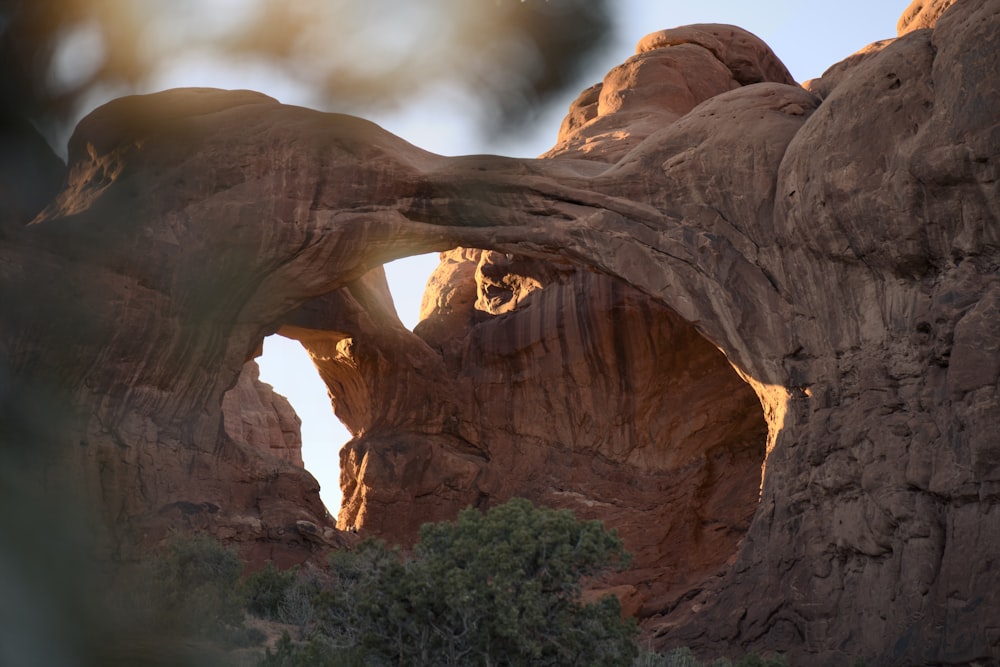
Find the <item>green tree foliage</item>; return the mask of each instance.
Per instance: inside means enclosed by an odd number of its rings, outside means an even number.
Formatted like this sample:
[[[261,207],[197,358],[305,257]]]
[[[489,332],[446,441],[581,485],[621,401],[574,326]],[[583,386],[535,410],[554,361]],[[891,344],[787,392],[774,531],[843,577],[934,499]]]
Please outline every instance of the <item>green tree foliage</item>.
[[[272,563],[268,562],[261,570],[247,577],[243,586],[247,611],[256,616],[270,620],[278,620],[281,606],[296,580],[297,568],[293,568],[283,571],[277,570]]]
[[[108,97],[140,91],[146,81],[175,64],[177,53],[194,54],[223,68],[249,64],[281,71],[283,76],[310,90],[319,106],[369,115],[374,111],[392,109],[440,87],[465,89],[481,100],[484,127],[517,130],[546,102],[560,102],[567,91],[574,94],[589,57],[599,54],[612,34],[612,3],[605,0],[459,2],[440,0],[400,3],[395,0],[301,0],[291,3],[274,0],[241,3],[231,12],[210,11],[213,3],[116,0],[5,0],[0,3],[0,122],[5,109],[44,128],[62,125]],[[377,52],[379,65],[357,55]]]
[[[345,665],[589,665],[600,666],[631,665],[636,654],[634,621],[621,619],[618,601],[610,596],[589,605],[581,599],[581,578],[599,574],[628,562],[621,541],[598,522],[578,522],[570,512],[535,508],[528,501],[516,499],[484,513],[470,509],[462,512],[456,522],[424,525],[418,545],[410,557],[376,542],[365,542],[354,551],[337,553],[330,560],[332,581],[312,598],[317,613],[311,640],[304,647],[285,640],[262,664],[288,667],[306,663],[306,651],[314,664]]]
[[[649,651],[642,651],[632,667],[787,667],[788,663],[783,656],[778,655],[768,658],[763,658],[755,654],[748,654],[735,663],[726,658],[718,658],[710,662],[703,662],[697,659],[689,648],[683,647],[670,650],[662,654]]]
[[[356,648],[344,648],[331,641],[328,636],[321,634],[314,635],[307,644],[295,644],[288,633],[284,633],[277,643],[273,652],[267,648],[264,659],[258,663],[258,667],[365,667],[384,663],[366,660],[362,651]]]
[[[225,549],[215,540],[205,535],[192,538],[176,539],[171,542],[168,555],[153,563],[153,575],[149,582],[149,592],[157,624],[165,630],[189,636],[218,637],[228,631],[242,628],[244,617],[244,598],[241,593],[240,582],[242,563],[235,551]]]
[[[410,637],[428,653],[446,656],[455,664],[584,664],[607,665],[631,662],[632,653],[621,649],[631,645],[629,627],[620,622],[620,610],[616,598],[608,598],[596,604],[585,605],[580,602],[580,580],[625,560],[621,542],[598,522],[578,522],[570,512],[534,508],[529,502],[517,498],[484,514],[471,509],[462,512],[456,523],[429,524],[422,528],[406,596],[422,614],[420,634]]]

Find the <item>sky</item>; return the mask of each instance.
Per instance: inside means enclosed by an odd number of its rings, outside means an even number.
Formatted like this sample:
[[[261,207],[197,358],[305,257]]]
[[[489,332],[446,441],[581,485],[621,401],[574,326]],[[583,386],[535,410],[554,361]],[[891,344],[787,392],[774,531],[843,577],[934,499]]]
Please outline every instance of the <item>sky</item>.
[[[812,0],[766,0],[752,4],[742,0],[619,0],[614,3],[618,35],[601,56],[596,58],[576,91],[568,93],[565,100],[542,115],[530,132],[487,140],[478,131],[462,93],[452,90],[430,89],[408,101],[404,109],[392,112],[361,114],[413,144],[443,155],[489,153],[533,158],[553,145],[563,114],[578,92],[602,79],[605,73],[633,53],[635,42],[652,31],[694,23],[731,23],[749,30],[767,42],[799,82],[820,76],[825,69],[873,41],[894,37],[896,22],[909,0],[842,0],[836,3],[819,3]],[[296,342],[273,335],[264,341],[264,354],[258,359],[262,379],[288,398],[302,419],[303,457],[307,469],[319,480],[324,504],[336,515],[340,505],[339,474],[339,449],[351,437],[334,416],[324,387],[304,350]],[[150,91],[182,86],[256,89],[289,104],[313,106],[309,91],[260,66],[242,67],[200,60],[197,53],[176,59],[145,85]],[[385,267],[399,316],[408,328],[415,326],[424,285],[437,262],[436,254],[396,261]],[[224,0],[228,12],[237,11],[242,0]]]

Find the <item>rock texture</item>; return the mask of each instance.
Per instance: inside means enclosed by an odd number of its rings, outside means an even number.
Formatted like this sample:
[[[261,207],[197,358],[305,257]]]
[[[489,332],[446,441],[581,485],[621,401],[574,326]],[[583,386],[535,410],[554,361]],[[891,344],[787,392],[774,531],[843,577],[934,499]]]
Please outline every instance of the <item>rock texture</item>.
[[[251,360],[245,364],[235,386],[224,395],[222,403],[223,427],[227,435],[235,441],[261,450],[300,467],[305,467],[302,458],[301,421],[288,400],[273,391],[273,387],[259,380],[259,368],[255,360]]]
[[[635,558],[635,569],[604,583],[629,599],[640,616],[664,609],[689,593],[733,556],[757,504],[766,431],[758,400],[717,349],[671,311],[619,280],[560,265],[493,251],[458,249],[446,253],[425,297],[424,319],[412,334],[394,316],[380,275],[304,305],[280,331],[303,342],[335,397],[336,411],[356,436],[341,452],[345,502],[338,523],[395,543],[412,544],[422,522],[454,518],[467,505],[486,507],[519,496],[547,506],[571,508],[580,518],[599,518],[617,529]]]
[[[738,29],[700,26],[648,41],[648,49],[573,107],[556,147],[546,159],[446,158],[426,153],[362,120],[289,107],[253,93],[188,90],[114,101],[82,121],[71,143],[67,180],[52,202],[28,226],[5,224],[0,253],[6,458],[27,460],[48,489],[65,482],[102,507],[101,524],[121,549],[179,525],[202,526],[262,552],[293,554],[337,541],[306,471],[227,434],[222,403],[265,334],[278,330],[303,340],[318,361],[355,439],[345,450],[347,504],[339,519],[387,532],[389,510],[429,515],[481,493],[497,498],[519,486],[622,523],[667,520],[655,503],[684,502],[686,488],[706,491],[687,507],[709,524],[672,523],[659,544],[639,545],[643,559],[669,548],[676,534],[734,549],[749,477],[758,480],[760,453],[725,427],[696,438],[696,422],[676,422],[662,397],[702,400],[697,379],[721,372],[716,345],[756,395],[767,427],[762,488],[744,539],[725,571],[696,583],[710,568],[682,562],[673,581],[647,595],[633,580],[646,627],[660,645],[687,644],[704,651],[783,650],[798,664],[974,664],[1000,661],[998,575],[1000,451],[994,431],[1000,408],[1000,189],[997,185],[1000,1],[957,0],[926,30],[910,31],[816,85],[822,98],[776,75],[769,56]],[[459,247],[447,260],[426,328],[414,335],[392,325],[376,267],[396,256]],[[663,340],[679,340],[692,391],[650,372],[674,349]],[[518,449],[501,449],[485,426],[506,425]],[[672,428],[667,446],[637,427]],[[615,504],[628,491],[648,506]],[[696,82],[682,72],[703,67]]]
[[[767,81],[795,85],[791,75],[767,45],[751,33],[734,26],[718,24],[698,24],[651,33],[639,42],[634,56],[607,74],[603,81],[585,90],[573,103],[562,124],[556,145],[541,157],[582,157],[615,163],[650,135],[680,118],[705,100],[745,85]]]
[[[907,33],[917,30],[933,28],[944,11],[957,0],[914,0],[901,16],[897,24],[897,35],[902,36]]]

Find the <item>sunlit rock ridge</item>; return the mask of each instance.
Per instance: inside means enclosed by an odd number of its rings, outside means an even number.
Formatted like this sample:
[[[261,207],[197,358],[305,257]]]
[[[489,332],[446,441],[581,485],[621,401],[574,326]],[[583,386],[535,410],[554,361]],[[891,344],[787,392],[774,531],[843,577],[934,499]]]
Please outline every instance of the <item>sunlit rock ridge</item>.
[[[358,118],[286,106],[255,92],[188,89],[112,101],[78,124],[62,174],[39,140],[18,146],[27,167],[4,171],[0,250],[5,461],[25,467],[23,486],[95,510],[96,543],[122,559],[155,547],[173,531],[208,531],[256,561],[301,562],[351,541],[348,529],[408,541],[419,524],[521,495],[617,526],[636,558],[636,570],[599,584],[618,594],[658,646],[688,645],[703,653],[782,650],[797,664],[966,664],[999,660],[1000,439],[1000,190],[996,184],[1000,143],[1000,0],[914,3],[899,22],[900,37],[870,46],[802,87],[758,38],[730,25],[697,25],[654,33],[641,41],[635,55],[574,101],[553,149],[538,159],[434,156]],[[258,384],[252,363],[264,336],[276,332],[303,341],[328,385],[337,413],[356,437],[342,451],[345,504],[338,518],[326,516],[313,478],[301,466],[295,420],[286,403]],[[411,333],[398,324],[380,267],[388,259],[446,250],[424,301],[424,321]]]

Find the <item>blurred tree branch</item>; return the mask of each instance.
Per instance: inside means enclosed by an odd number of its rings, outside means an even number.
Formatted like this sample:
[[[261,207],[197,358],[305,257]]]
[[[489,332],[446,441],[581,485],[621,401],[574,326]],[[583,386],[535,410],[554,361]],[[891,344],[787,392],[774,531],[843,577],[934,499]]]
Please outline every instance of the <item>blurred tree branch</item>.
[[[554,97],[579,85],[578,79],[590,56],[599,52],[611,34],[612,23],[607,0],[424,0],[418,3],[389,0],[298,0],[293,3],[276,0],[171,0],[0,0],[0,96],[7,110],[28,118],[49,136],[60,131],[98,100],[144,90],[153,76],[183,58],[197,57],[223,64],[261,63],[315,92],[319,107],[352,113],[403,106],[414,97],[437,86],[452,87],[480,102],[480,125],[489,135],[515,130]]]

